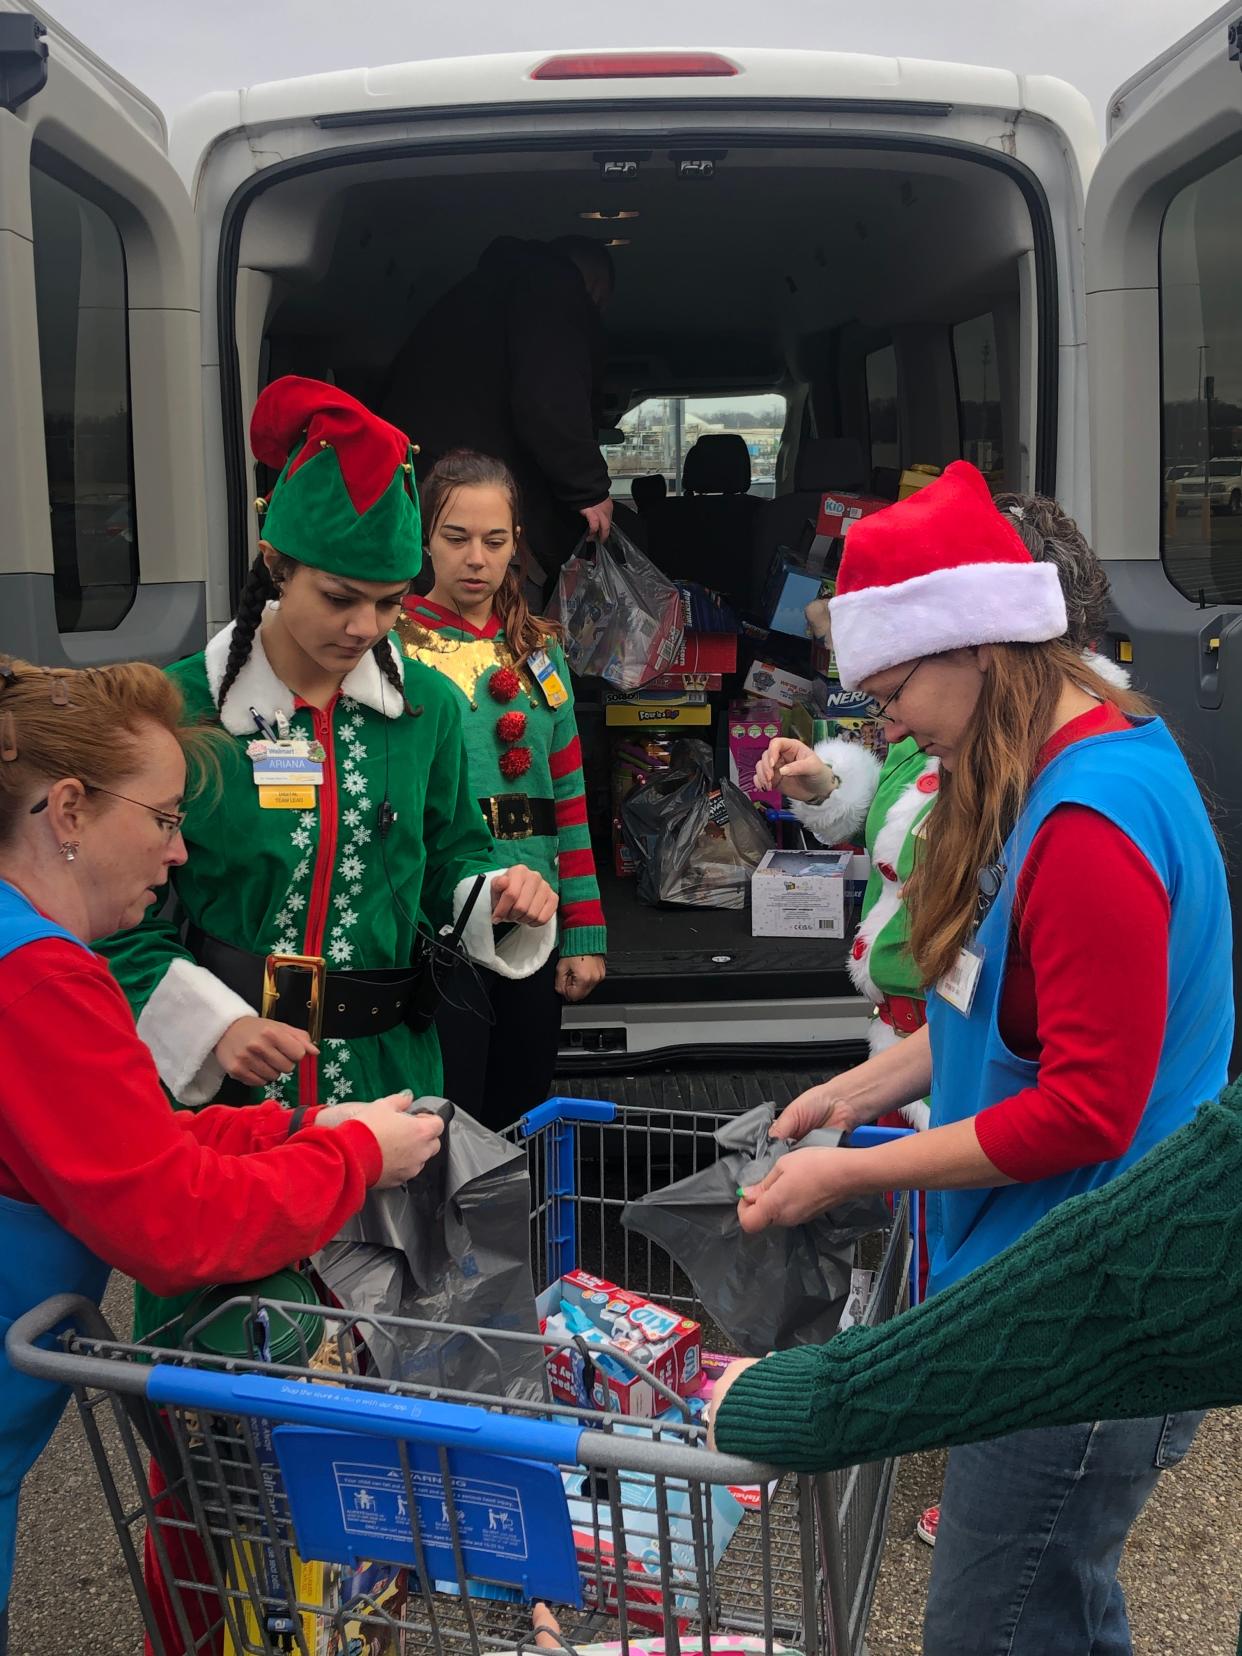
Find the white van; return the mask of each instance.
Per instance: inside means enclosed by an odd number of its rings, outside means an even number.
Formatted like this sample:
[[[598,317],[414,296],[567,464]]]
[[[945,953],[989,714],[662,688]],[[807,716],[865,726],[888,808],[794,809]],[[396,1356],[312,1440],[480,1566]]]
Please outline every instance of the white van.
[[[288,370],[333,378],[366,399],[378,395],[413,321],[502,233],[544,238],[601,226],[616,248],[621,280],[610,315],[609,419],[650,398],[780,396],[784,409],[772,502],[827,481],[798,472],[817,438],[854,438],[873,486],[904,465],[978,455],[1008,487],[1053,493],[1090,531],[1111,576],[1117,609],[1111,647],[1173,719],[1213,797],[1232,852],[1242,843],[1242,517],[1173,507],[1166,480],[1242,452],[1242,70],[1236,8],[1223,9],[1115,95],[1102,155],[1089,105],[1072,87],[1047,77],[896,58],[756,49],[513,54],[352,70],[213,95],[186,111],[169,138],[156,107],[32,6],[0,0],[0,482],[8,527],[0,554],[3,647],[48,663],[179,657],[227,620],[257,540],[245,423],[260,386]],[[844,974],[845,945],[751,940],[746,915],[640,909],[628,885],[605,876],[613,950],[605,989],[565,1017],[566,1074],[651,1072],[645,1097],[672,1085],[682,1103],[753,1095],[753,1066],[811,1073],[863,1046],[866,1017]],[[598,711],[583,705],[587,749],[601,735]]]

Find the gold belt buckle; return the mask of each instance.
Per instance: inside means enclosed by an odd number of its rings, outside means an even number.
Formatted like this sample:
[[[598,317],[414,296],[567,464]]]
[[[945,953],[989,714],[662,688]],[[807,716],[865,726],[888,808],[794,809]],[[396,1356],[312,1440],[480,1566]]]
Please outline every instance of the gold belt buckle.
[[[279,999],[277,972],[283,968],[292,968],[305,971],[310,975],[307,1034],[317,1047],[320,1043],[323,1025],[326,964],[324,957],[292,954],[269,954],[265,959],[263,988],[261,1004],[261,1017],[271,1018]]]
[[[529,796],[522,794],[493,795],[488,801],[489,825],[496,840],[512,840],[532,837],[534,833],[533,812]],[[504,828],[500,827],[503,813],[511,826]],[[512,826],[515,820],[518,826]]]

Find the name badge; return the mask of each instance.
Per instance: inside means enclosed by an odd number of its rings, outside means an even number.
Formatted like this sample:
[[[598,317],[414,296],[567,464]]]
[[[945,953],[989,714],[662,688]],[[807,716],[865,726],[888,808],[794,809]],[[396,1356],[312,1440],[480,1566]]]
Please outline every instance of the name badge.
[[[305,790],[322,786],[324,751],[321,744],[301,738],[287,738],[278,740],[260,739],[248,743],[247,752],[252,762],[255,784],[259,787],[299,787]]]
[[[961,1015],[969,1017],[984,962],[984,952],[973,942],[962,949],[955,963],[936,984],[936,994]]]
[[[555,710],[565,704],[569,698],[569,693],[558,671],[545,650],[536,650],[527,657],[527,664],[537,680],[550,707]]]

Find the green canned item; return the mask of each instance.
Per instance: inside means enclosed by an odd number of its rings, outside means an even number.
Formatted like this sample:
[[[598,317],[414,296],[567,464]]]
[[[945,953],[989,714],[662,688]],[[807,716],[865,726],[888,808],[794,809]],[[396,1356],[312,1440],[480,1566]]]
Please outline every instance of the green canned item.
[[[256,1296],[267,1305],[269,1360],[274,1364],[304,1366],[318,1354],[328,1328],[324,1318],[309,1311],[285,1311],[270,1305],[275,1301],[311,1307],[319,1303],[306,1275],[292,1267],[251,1282],[219,1286],[206,1290],[183,1315],[185,1329],[194,1330],[192,1343],[195,1350],[213,1356],[258,1361],[260,1332],[255,1326],[249,1303],[237,1304],[213,1317],[212,1313],[232,1300]],[[198,1326],[209,1318],[208,1326]]]

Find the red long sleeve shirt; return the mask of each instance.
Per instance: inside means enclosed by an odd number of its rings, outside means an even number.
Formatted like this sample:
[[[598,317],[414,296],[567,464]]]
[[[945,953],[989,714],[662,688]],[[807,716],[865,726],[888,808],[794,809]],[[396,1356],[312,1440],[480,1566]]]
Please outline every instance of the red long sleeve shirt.
[[[1037,833],[1018,879],[999,1022],[1001,1035],[1015,1054],[1040,1064],[1036,1083],[975,1117],[977,1138],[987,1157],[1008,1177],[1024,1183],[1120,1156],[1128,1148],[1152,1090],[1164,1041],[1168,984],[1169,896],[1150,862],[1121,829],[1088,807],[1062,806],[1053,811]],[[1055,735],[1040,753],[1040,768],[1076,740],[1127,727],[1123,715],[1103,705],[1074,720]]]
[[[246,1109],[214,1106],[193,1113],[172,1110],[120,989],[102,961],[63,939],[45,939],[16,950],[0,961],[0,1195],[37,1204],[95,1253],[160,1295],[267,1274],[315,1250],[339,1231],[381,1172],[382,1156],[374,1135],[358,1120],[288,1138],[289,1113],[273,1102]]]

